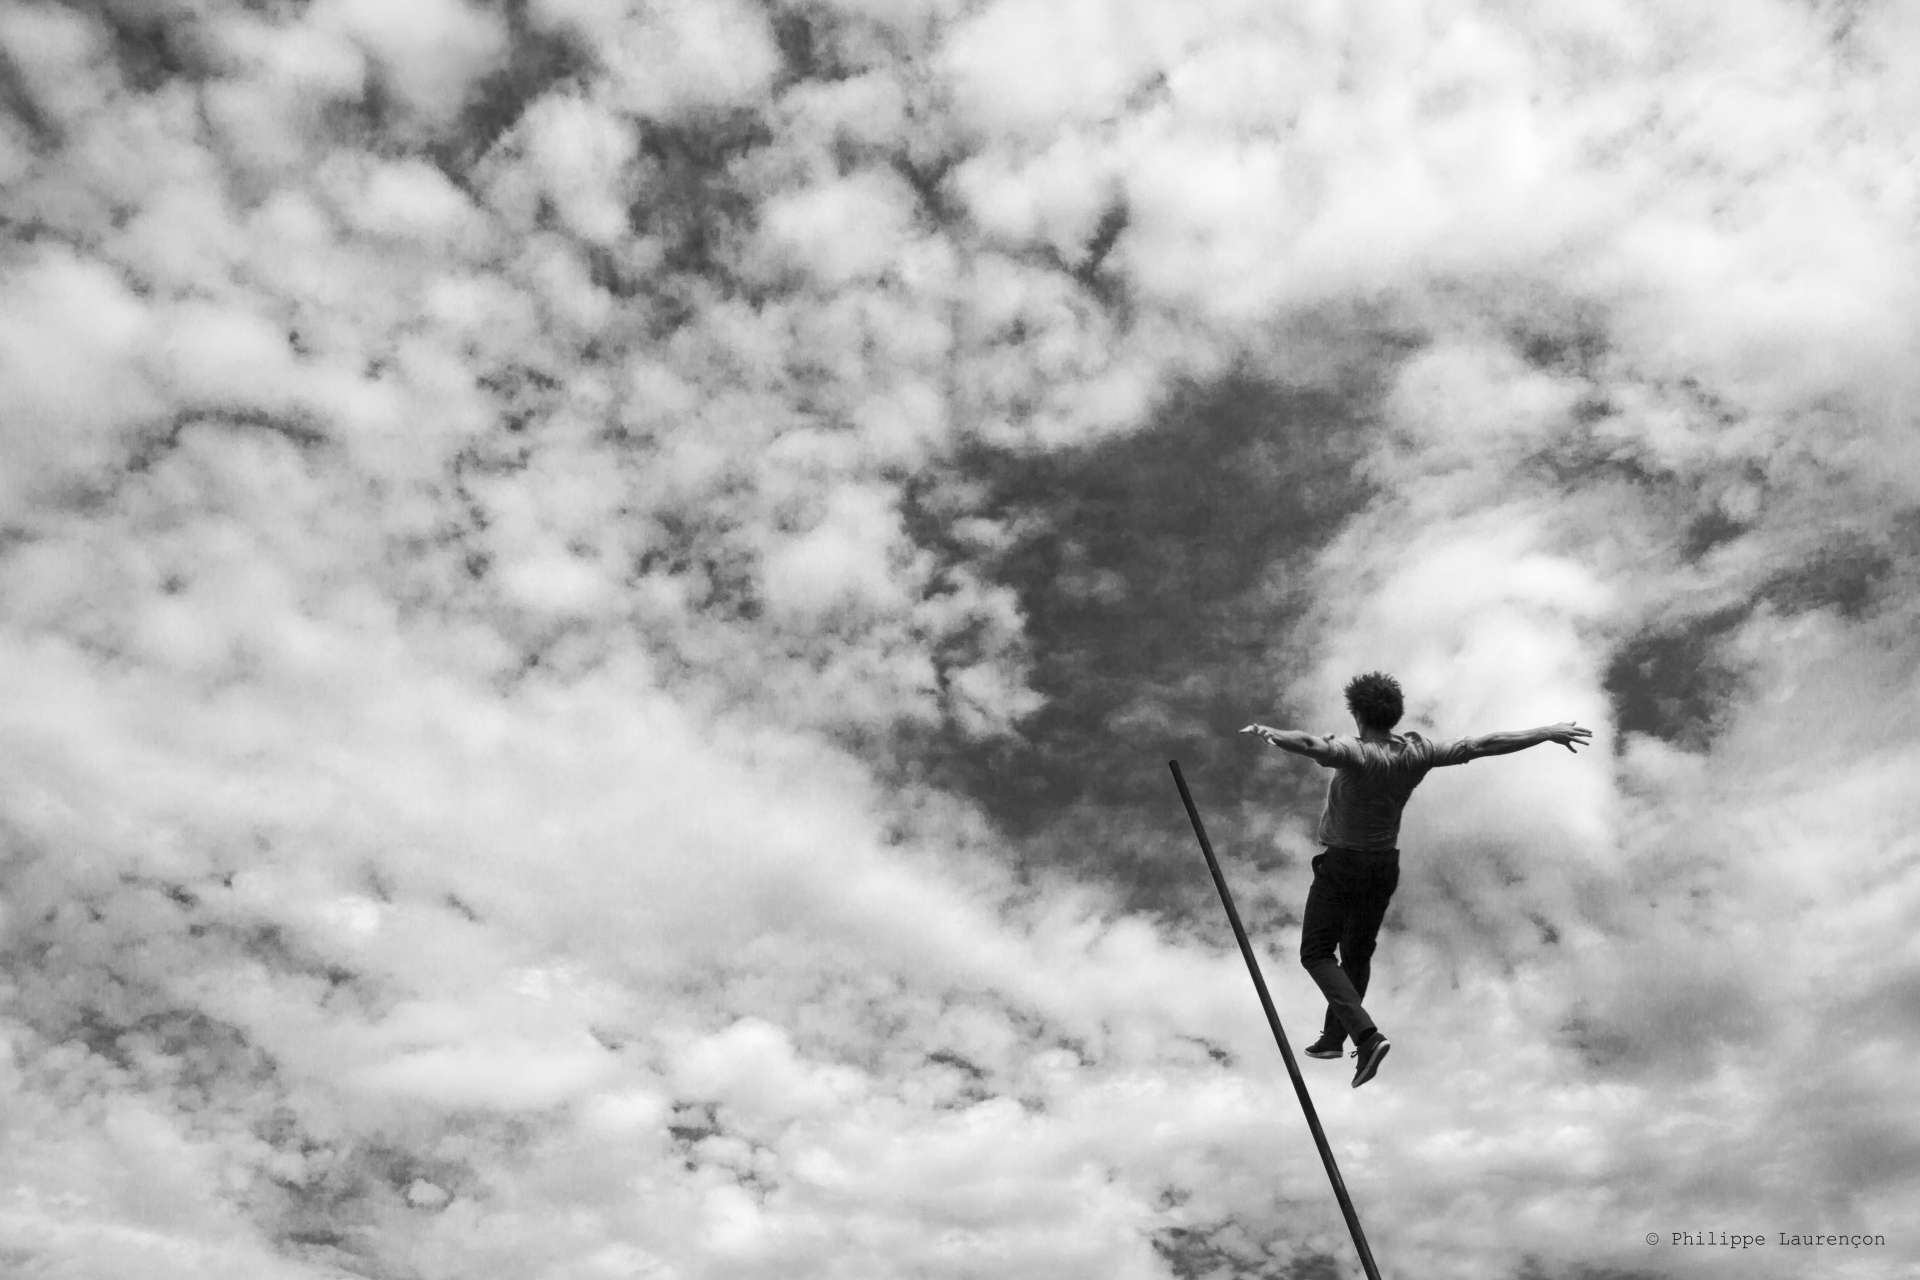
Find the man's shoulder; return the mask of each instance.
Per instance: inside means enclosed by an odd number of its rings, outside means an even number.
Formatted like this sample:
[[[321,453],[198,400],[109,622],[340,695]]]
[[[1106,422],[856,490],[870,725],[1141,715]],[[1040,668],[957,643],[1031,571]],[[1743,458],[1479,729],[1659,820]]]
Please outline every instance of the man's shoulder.
[[[1389,766],[1406,757],[1413,748],[1403,735],[1395,734],[1384,740],[1329,733],[1323,738],[1329,763],[1345,766],[1372,769]]]
[[[1322,745],[1321,762],[1330,766],[1355,765],[1364,759],[1364,743],[1357,737],[1335,733],[1329,733],[1322,736],[1320,740]]]
[[[1461,763],[1471,757],[1465,740],[1434,741],[1415,731],[1408,731],[1397,736],[1405,741],[1405,753],[1433,764],[1446,764]]]
[[[1406,767],[1429,767],[1435,763],[1453,763],[1459,744],[1448,742],[1436,743],[1417,731],[1392,734],[1386,741],[1364,739],[1356,736],[1329,733],[1323,736],[1323,763],[1333,767],[1359,767],[1369,769],[1396,769]]]
[[[1383,745],[1386,755],[1397,764],[1414,763],[1423,763],[1432,752],[1432,743],[1419,732],[1410,730],[1393,734],[1390,743]]]

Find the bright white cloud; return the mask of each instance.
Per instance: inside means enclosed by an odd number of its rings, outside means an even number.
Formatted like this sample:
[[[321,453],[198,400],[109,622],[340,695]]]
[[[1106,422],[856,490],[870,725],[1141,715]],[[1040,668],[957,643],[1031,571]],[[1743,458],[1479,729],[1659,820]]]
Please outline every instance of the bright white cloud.
[[[115,79],[107,67],[105,32],[81,14],[49,3],[11,6],[5,15],[0,15],[0,40],[37,108],[58,125],[72,125],[102,107],[113,91]]]
[[[588,42],[603,66],[611,93],[622,109],[643,116],[664,118],[756,105],[764,101],[780,65],[780,55],[764,12],[739,0],[699,3],[687,0],[605,3],[596,0],[536,0],[531,9],[537,21],[573,32]]]
[[[887,559],[905,550],[898,518],[884,495],[844,489],[830,497],[824,519],[798,537],[786,540],[767,560],[765,589],[771,607],[800,626],[814,625],[836,607],[895,609],[907,604],[902,583],[897,582]]]
[[[156,329],[148,309],[111,267],[56,247],[34,248],[15,255],[7,265],[8,287],[0,312],[0,380],[10,407],[5,418],[7,508],[18,513],[24,500],[45,485],[87,480],[108,463],[129,427],[159,410],[163,402],[141,367],[140,355]]]
[[[637,141],[634,125],[603,104],[560,92],[541,99],[522,116],[512,160],[497,167],[493,185],[494,200],[523,229],[534,225],[539,201],[551,201],[558,219],[572,232],[593,242],[606,242],[620,235],[627,226],[627,167],[636,155]]]
[[[963,117],[989,137],[1025,140],[1050,137],[1064,124],[1109,120],[1122,112],[1128,96],[1145,88],[1190,37],[1190,19],[1182,10],[1148,4],[1103,5],[1082,0],[1041,6],[1024,0],[1000,0],[960,22],[941,44],[941,57]]]
[[[765,236],[775,252],[805,271],[819,286],[829,290],[872,279],[894,264],[904,249],[911,230],[912,200],[903,183],[887,175],[869,172],[779,198],[766,208]]]
[[[355,41],[380,64],[388,86],[402,102],[435,123],[447,122],[466,104],[479,77],[501,65],[507,54],[507,29],[502,15],[466,0],[420,0],[396,7],[377,0],[319,0],[306,20],[322,33],[337,32]]]
[[[323,176],[322,183],[337,193],[342,211],[355,227],[370,234],[437,247],[472,243],[478,218],[472,205],[441,171],[425,161],[413,160],[372,165],[360,182],[354,182],[344,174]]]

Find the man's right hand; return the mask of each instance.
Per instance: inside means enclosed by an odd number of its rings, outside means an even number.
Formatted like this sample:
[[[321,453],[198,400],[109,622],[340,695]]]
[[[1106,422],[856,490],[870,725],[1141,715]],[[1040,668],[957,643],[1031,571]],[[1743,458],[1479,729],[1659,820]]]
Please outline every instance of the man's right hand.
[[[1577,754],[1576,746],[1591,745],[1592,730],[1580,727],[1575,722],[1563,722],[1547,727],[1542,730],[1546,740],[1565,746],[1571,752]]]

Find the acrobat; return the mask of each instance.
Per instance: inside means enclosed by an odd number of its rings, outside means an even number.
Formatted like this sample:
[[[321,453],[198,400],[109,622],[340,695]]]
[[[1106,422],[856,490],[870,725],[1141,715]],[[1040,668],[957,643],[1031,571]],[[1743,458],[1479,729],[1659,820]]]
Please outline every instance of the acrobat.
[[[1397,839],[1402,813],[1410,795],[1430,770],[1552,742],[1574,749],[1590,743],[1592,731],[1570,722],[1437,743],[1412,732],[1393,733],[1403,713],[1403,691],[1393,676],[1373,671],[1351,679],[1343,691],[1359,737],[1320,736],[1253,723],[1239,730],[1333,770],[1316,836],[1324,850],[1312,859],[1314,875],[1304,909],[1299,960],[1328,1000],[1322,1035],[1304,1051],[1317,1059],[1339,1059],[1350,1037],[1357,1063],[1352,1088],[1372,1080],[1391,1046],[1363,1005],[1378,933],[1399,877]]]

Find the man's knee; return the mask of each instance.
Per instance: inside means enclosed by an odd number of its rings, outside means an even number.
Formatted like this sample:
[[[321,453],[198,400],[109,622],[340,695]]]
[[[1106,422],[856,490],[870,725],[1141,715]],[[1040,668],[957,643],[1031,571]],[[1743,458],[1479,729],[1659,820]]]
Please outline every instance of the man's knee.
[[[1302,967],[1309,971],[1324,965],[1336,965],[1334,945],[1303,942],[1299,954],[1299,960]]]

